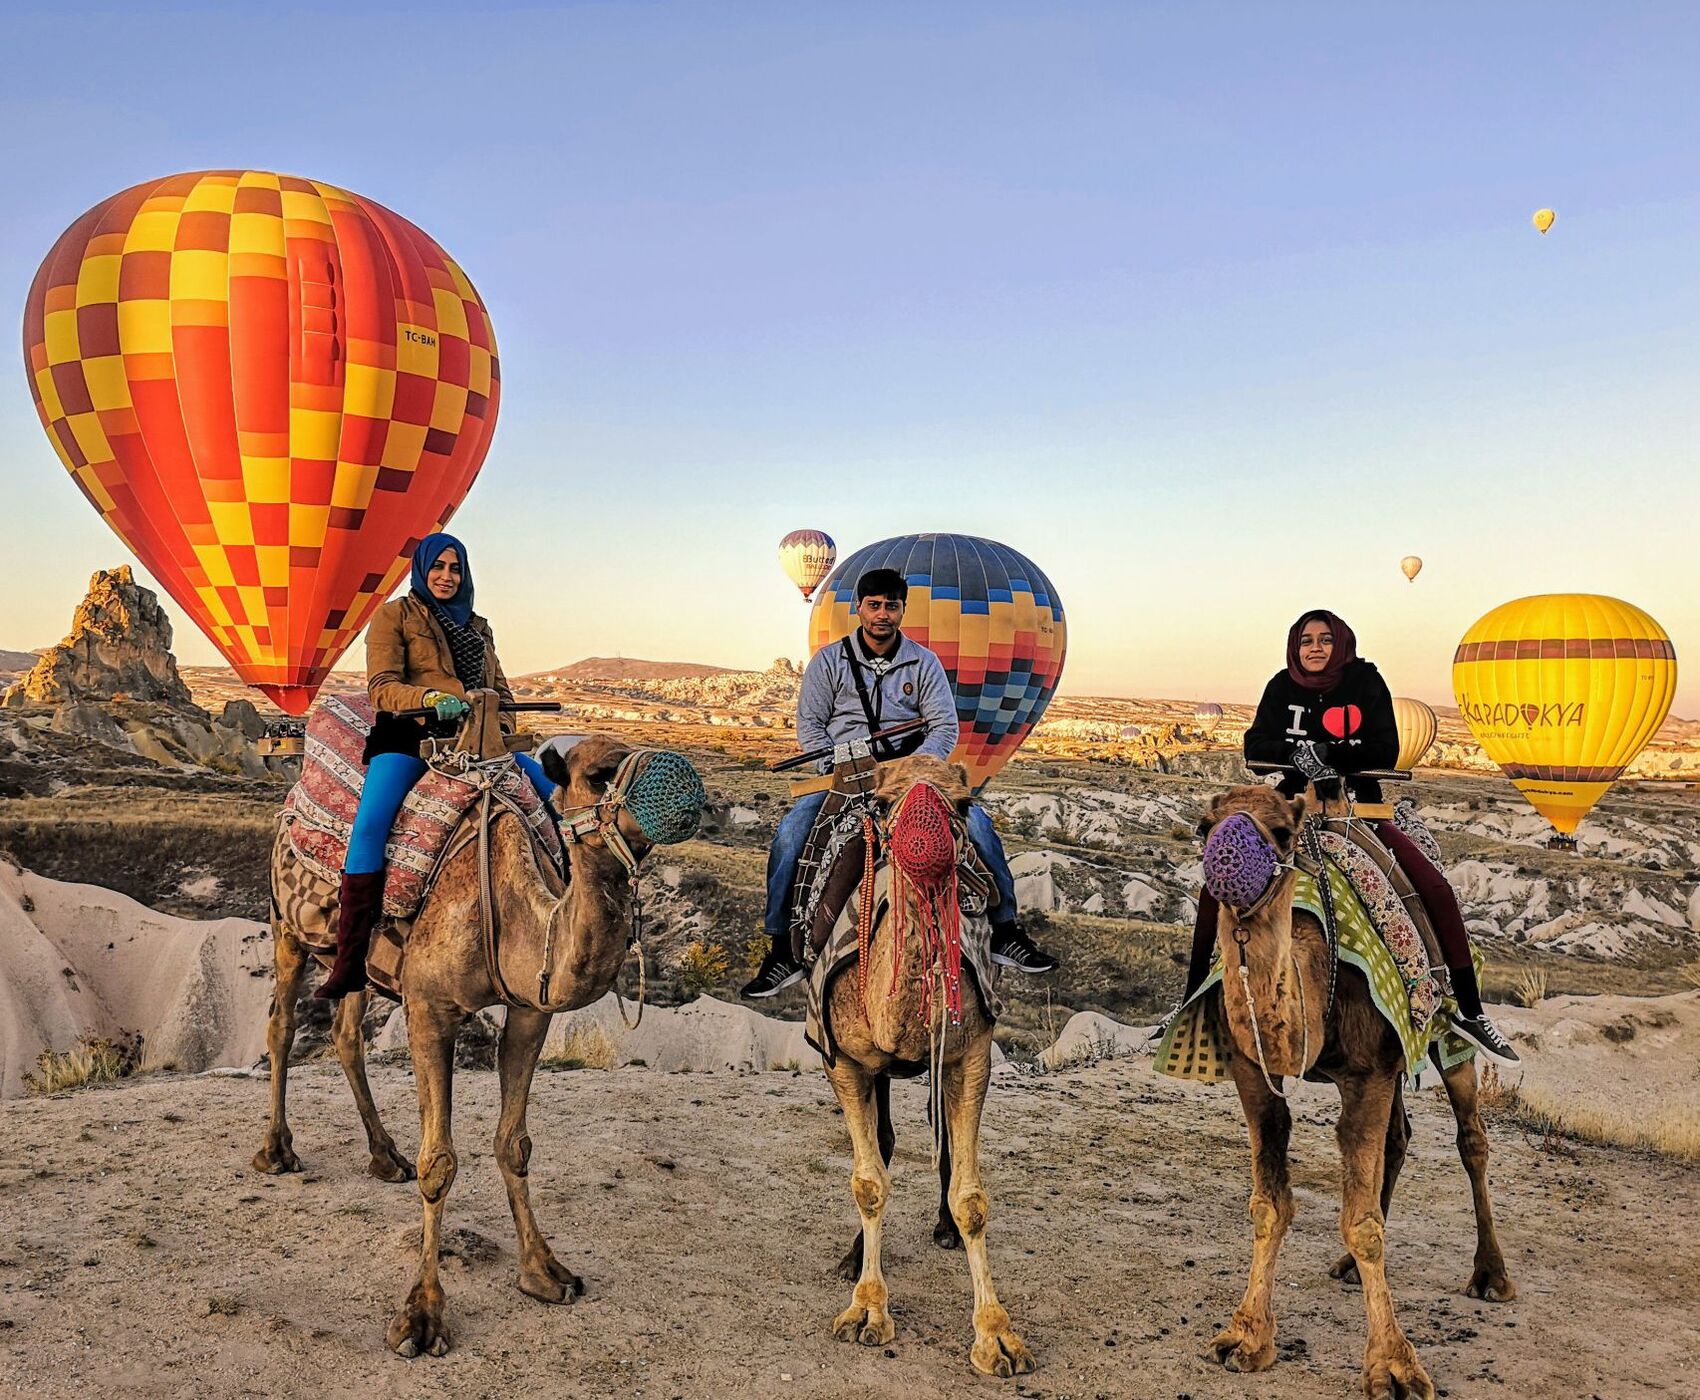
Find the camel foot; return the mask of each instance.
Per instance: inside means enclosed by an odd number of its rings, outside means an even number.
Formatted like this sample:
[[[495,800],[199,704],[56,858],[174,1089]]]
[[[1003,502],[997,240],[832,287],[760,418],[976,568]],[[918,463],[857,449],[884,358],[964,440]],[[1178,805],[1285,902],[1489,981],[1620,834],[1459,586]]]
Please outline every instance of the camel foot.
[[[1436,1389],[1408,1342],[1388,1355],[1367,1360],[1362,1380],[1366,1400],[1436,1400]]]
[[[269,1142],[253,1156],[251,1164],[256,1171],[271,1175],[302,1172],[303,1163],[288,1144],[280,1142]]]
[[[839,1315],[834,1324],[834,1334],[839,1340],[849,1342],[853,1341],[868,1346],[883,1346],[894,1340],[895,1328],[891,1315],[882,1308],[870,1308],[854,1303]]]
[[[942,1214],[934,1228],[932,1238],[936,1247],[946,1250],[960,1250],[963,1246],[962,1238],[955,1221]]]
[[[1361,1286],[1361,1280],[1355,1258],[1348,1251],[1329,1270],[1330,1277],[1349,1285]]]
[[[372,1151],[367,1169],[369,1175],[386,1182],[397,1183],[411,1181],[416,1178],[416,1170],[413,1163],[401,1156],[392,1145]]]
[[[1212,1342],[1206,1355],[1229,1371],[1237,1373],[1254,1373],[1266,1370],[1273,1366],[1276,1356],[1272,1327],[1265,1332],[1256,1331],[1237,1317]]]
[[[1468,1297],[1497,1302],[1511,1301],[1517,1297],[1517,1288],[1505,1272],[1503,1263],[1495,1265],[1477,1265],[1463,1291]]]
[[[410,1359],[425,1355],[441,1358],[450,1348],[449,1332],[442,1322],[443,1295],[440,1287],[434,1286],[428,1289],[422,1284],[416,1283],[410,1292],[406,1302],[389,1324],[386,1335],[387,1346],[399,1356]]]
[[[532,1297],[551,1304],[569,1304],[576,1298],[584,1294],[585,1286],[583,1280],[551,1255],[546,1256],[536,1267],[522,1267],[517,1280],[520,1291]]]
[[[850,1248],[838,1263],[836,1270],[838,1277],[845,1282],[854,1283],[861,1277],[863,1261],[863,1238],[859,1232]]]
[[[1009,1328],[1006,1313],[1002,1327],[978,1334],[970,1353],[970,1361],[974,1368],[983,1374],[1006,1378],[1032,1372],[1036,1365],[1035,1359],[1023,1340]]]

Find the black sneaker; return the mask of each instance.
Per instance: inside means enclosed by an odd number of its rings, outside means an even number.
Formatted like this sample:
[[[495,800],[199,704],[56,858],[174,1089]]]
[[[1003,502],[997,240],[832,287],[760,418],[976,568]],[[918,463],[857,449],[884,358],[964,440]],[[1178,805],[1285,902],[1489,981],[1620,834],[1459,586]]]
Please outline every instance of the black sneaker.
[[[991,957],[995,964],[1012,968],[1023,973],[1035,975],[1051,972],[1058,966],[1056,960],[1037,947],[1027,936],[1019,923],[995,926],[992,933]]]
[[[792,960],[788,951],[776,944],[764,959],[755,977],[741,989],[740,995],[747,999],[765,999],[773,997],[785,988],[799,981],[804,977],[806,969]]]
[[[1452,1012],[1451,1023],[1455,1032],[1475,1047],[1487,1059],[1500,1066],[1515,1067],[1522,1063],[1517,1051],[1484,1012],[1468,1017],[1461,1010]]]

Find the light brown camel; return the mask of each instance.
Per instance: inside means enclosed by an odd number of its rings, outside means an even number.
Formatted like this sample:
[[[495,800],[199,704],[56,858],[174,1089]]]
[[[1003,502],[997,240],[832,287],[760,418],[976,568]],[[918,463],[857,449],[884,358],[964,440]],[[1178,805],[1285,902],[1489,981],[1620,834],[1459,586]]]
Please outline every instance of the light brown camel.
[[[548,999],[542,1010],[510,1004],[498,1046],[501,1109],[494,1146],[518,1234],[519,1290],[548,1303],[567,1303],[584,1290],[582,1281],[555,1258],[532,1210],[527,1181],[531,1148],[525,1114],[531,1080],[553,1013],[586,1006],[607,994],[627,956],[631,891],[627,869],[594,830],[569,847],[571,882],[565,886],[537,857],[531,840],[516,818],[499,808],[490,830],[491,885],[500,932],[500,972],[509,987],[534,996],[550,930],[554,929]],[[448,859],[408,934],[401,988],[423,1127],[417,1168],[425,1218],[417,1278],[387,1330],[387,1344],[402,1356],[444,1355],[450,1347],[437,1264],[443,1209],[459,1163],[450,1133],[454,1047],[459,1026],[475,1012],[504,1002],[487,969],[481,934],[479,852],[475,841]],[[308,958],[294,898],[274,898],[273,929],[277,975],[268,1039],[273,1074],[271,1125],[253,1166],[265,1172],[300,1171],[285,1116],[288,1054],[295,1023],[295,1002]],[[374,1174],[391,1181],[415,1176],[380,1123],[366,1081],[359,1023],[367,993],[343,997],[334,1022],[335,1041],[368,1134]],[[629,749],[612,738],[591,735],[563,753],[544,749],[543,770],[561,787],[554,800],[559,810],[596,809]],[[650,845],[624,806],[605,811],[638,860]],[[287,840],[274,847],[274,890],[290,890],[300,883],[300,868],[278,870],[277,861],[290,862]]]
[[[1014,1330],[992,1284],[986,1240],[990,1201],[980,1176],[978,1134],[991,1067],[992,1023],[973,990],[971,978],[964,977],[961,1026],[945,1028],[935,1054],[923,1005],[931,969],[925,965],[919,934],[920,912],[910,907],[901,921],[910,938],[902,951],[901,973],[894,971],[893,919],[881,918],[872,931],[864,1008],[854,961],[838,975],[827,993],[827,1009],[837,1046],[836,1061],[826,1072],[844,1113],[853,1148],[851,1191],[861,1219],[861,1267],[849,1307],[838,1316],[832,1328],[838,1338],[877,1347],[890,1343],[895,1333],[881,1261],[881,1222],[892,1184],[881,1142],[881,1125],[878,1080],[887,1074],[913,1074],[927,1068],[930,1053],[938,1068],[950,1157],[948,1205],[966,1251],[974,1290],[972,1365],[981,1372],[1006,1377],[1033,1370],[1034,1357]],[[970,797],[965,769],[923,754],[882,765],[876,796],[889,811],[918,783],[931,783],[963,815]]]
[[[1212,1342],[1211,1355],[1233,1372],[1269,1369],[1276,1359],[1272,1293],[1278,1250],[1295,1211],[1287,1164],[1291,1114],[1279,1087],[1283,1077],[1302,1074],[1335,1082],[1343,1101],[1336,1135],[1345,1168],[1340,1226],[1348,1252],[1330,1272],[1362,1281],[1369,1330],[1361,1387],[1371,1400],[1434,1400],[1435,1388],[1396,1319],[1384,1264],[1386,1216],[1410,1135],[1400,1086],[1406,1065],[1400,1040],[1372,1001],[1367,982],[1353,966],[1340,963],[1334,1006],[1327,1012],[1328,952],[1323,928],[1309,913],[1294,910],[1295,879],[1289,870],[1262,908],[1243,919],[1224,907],[1217,930],[1225,977],[1205,1003],[1218,1037],[1232,1035],[1231,1069],[1248,1125],[1253,1165],[1253,1256],[1247,1290],[1227,1327]],[[1465,1290],[1471,1296],[1503,1301],[1515,1296],[1494,1230],[1487,1178],[1487,1141],[1477,1108],[1475,1067],[1472,1059],[1442,1073],[1457,1125],[1459,1151],[1472,1185],[1477,1229],[1474,1269]],[[1250,813],[1273,839],[1284,864],[1292,862],[1307,804],[1303,796],[1289,800],[1267,786],[1245,786],[1215,797],[1204,822],[1205,831],[1236,811]],[[1239,976],[1242,965],[1249,975],[1249,1002]]]

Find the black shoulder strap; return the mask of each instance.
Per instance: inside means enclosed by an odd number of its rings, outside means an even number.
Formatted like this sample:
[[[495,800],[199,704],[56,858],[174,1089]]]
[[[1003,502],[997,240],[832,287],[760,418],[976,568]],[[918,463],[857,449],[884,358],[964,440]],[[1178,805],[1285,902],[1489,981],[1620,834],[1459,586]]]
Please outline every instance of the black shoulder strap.
[[[849,668],[868,728],[870,738],[879,731],[883,697],[876,686],[875,695],[882,702],[878,704],[871,700],[861,673],[861,667],[855,654],[852,636],[846,636],[841,643],[844,657]],[[875,753],[876,759],[882,755]]]

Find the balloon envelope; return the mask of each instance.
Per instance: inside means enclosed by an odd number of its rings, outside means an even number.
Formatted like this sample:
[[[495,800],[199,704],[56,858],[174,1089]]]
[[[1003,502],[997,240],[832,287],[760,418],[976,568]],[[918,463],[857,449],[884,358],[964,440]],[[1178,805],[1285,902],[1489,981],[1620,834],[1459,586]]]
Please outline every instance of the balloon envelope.
[[[781,565],[787,576],[800,590],[805,601],[809,600],[816,588],[832,569],[837,557],[836,544],[830,536],[818,530],[801,529],[790,532],[781,539],[778,552]]]
[[[1399,746],[1395,767],[1402,770],[1408,770],[1416,767],[1432,746],[1437,735],[1438,723],[1434,710],[1422,701],[1398,696],[1393,702]]]
[[[960,734],[953,757],[967,767],[971,785],[978,789],[1002,768],[1040,719],[1055,692],[1066,655],[1067,628],[1063,606],[1046,576],[1019,552],[987,539],[955,534],[915,534],[884,540],[860,549],[841,562],[822,588],[809,618],[810,653],[847,636],[855,627],[854,592],[857,579],[870,569],[890,566],[905,577],[910,588],[903,631],[938,654],[953,686]]]
[[[1535,212],[1532,219],[1533,225],[1542,235],[1546,234],[1553,224],[1556,218],[1555,212],[1549,208],[1544,208]]]
[[[1408,581],[1413,581],[1423,568],[1423,560],[1415,555],[1402,558],[1400,565],[1401,570]]]
[[[381,205],[326,183],[253,170],[188,173],[132,187],[87,211],[45,257],[26,300],[23,332],[25,363],[40,417],[66,469],[107,523],[237,670],[290,713],[303,713],[331,667],[403,576],[416,541],[446,523],[476,477],[490,443],[499,404],[499,370],[490,318],[469,279],[427,234]]]
[[[1508,602],[1485,615],[1466,633],[1455,654],[1452,682],[1459,709],[1482,747],[1557,831],[1569,834],[1647,743],[1669,712],[1678,676],[1674,649],[1666,631],[1642,609],[1612,597],[1575,593],[1533,596]]]
[[[1208,732],[1213,730],[1221,723],[1224,713],[1221,705],[1214,703],[1199,703],[1195,709],[1195,720],[1199,726]]]

